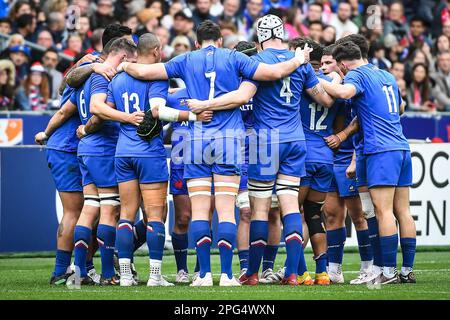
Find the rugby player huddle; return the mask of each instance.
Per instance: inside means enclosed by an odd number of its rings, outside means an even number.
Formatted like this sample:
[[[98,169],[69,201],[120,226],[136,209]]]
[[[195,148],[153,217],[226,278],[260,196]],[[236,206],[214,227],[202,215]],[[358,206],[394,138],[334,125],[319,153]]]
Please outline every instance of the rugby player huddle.
[[[98,57],[88,56],[68,73],[59,111],[53,116],[44,132],[36,134],[36,142],[42,144],[46,141],[48,162],[64,207],[64,215],[58,230],[58,248],[51,284],[63,284],[75,280],[70,264],[73,250],[76,275],[82,285],[92,284],[130,286],[138,284],[133,261],[133,252],[147,241],[149,252],[149,286],[173,286],[161,273],[165,237],[166,202],[169,177],[161,123],[172,124],[172,146],[170,168],[170,191],[174,198],[175,220],[171,236],[177,268],[176,282],[200,286],[213,286],[210,260],[212,211],[218,214],[217,243],[220,255],[220,286],[256,285],[260,283],[278,283],[286,285],[326,285],[344,282],[342,264],[346,232],[344,220],[347,211],[355,225],[362,268],[352,284],[415,283],[413,267],[416,243],[415,225],[409,211],[409,187],[413,180],[409,145],[402,132],[400,116],[404,106],[394,77],[367,62],[368,44],[362,35],[350,35],[325,48],[309,39],[292,39],[286,49],[283,22],[278,16],[266,15],[258,20],[256,27],[258,43],[240,42],[234,50],[223,49],[220,27],[207,20],[197,28],[197,50],[176,57],[166,63],[161,63],[161,44],[153,33],[142,34],[136,46],[131,40],[131,30],[115,25],[107,27],[103,36],[104,50]],[[188,228],[195,244],[197,256],[196,267],[191,280],[187,268]],[[312,245],[316,267],[314,280],[307,269],[303,250],[309,238]],[[286,256],[284,267],[274,272],[274,263],[281,237],[285,242]],[[241,270],[238,279],[233,275],[232,262],[235,246],[238,252]],[[101,256],[101,278],[95,271],[92,260],[98,244]],[[396,220],[399,225],[403,261],[401,271],[397,272],[397,250],[399,239]],[[168,79],[183,79],[185,89],[170,89]],[[238,227],[235,219],[235,205],[241,212]],[[145,217],[135,223],[140,206]]]

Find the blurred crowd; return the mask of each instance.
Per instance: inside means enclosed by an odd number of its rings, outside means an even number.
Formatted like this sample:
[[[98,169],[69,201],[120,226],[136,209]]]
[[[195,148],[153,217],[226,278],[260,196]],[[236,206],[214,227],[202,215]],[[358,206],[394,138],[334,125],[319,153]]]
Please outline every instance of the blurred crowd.
[[[425,112],[450,111],[450,1],[416,0],[393,1],[389,0],[310,0],[116,0],[18,0],[14,1],[0,0],[0,110],[45,110],[58,108],[59,87],[65,74],[82,55],[102,50],[101,38],[104,28],[110,24],[117,23],[130,28],[136,41],[142,33],[153,32],[161,39],[164,60],[195,49],[195,28],[203,21],[209,19],[221,24],[224,47],[232,48],[241,40],[255,40],[254,29],[257,19],[268,12],[282,17],[286,31],[286,40],[301,36],[310,38],[325,45],[331,44],[339,38],[352,33],[363,33],[370,44],[370,62],[383,69],[389,70],[396,78],[408,110]]]

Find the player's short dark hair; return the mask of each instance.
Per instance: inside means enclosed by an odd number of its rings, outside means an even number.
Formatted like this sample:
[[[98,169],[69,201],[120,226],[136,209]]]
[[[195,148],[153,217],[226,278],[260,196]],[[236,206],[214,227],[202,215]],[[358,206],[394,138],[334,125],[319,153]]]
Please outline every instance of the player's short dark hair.
[[[205,21],[201,23],[197,29],[197,40],[199,44],[201,44],[205,41],[206,41],[210,40],[215,41],[219,40],[222,36],[221,35],[221,31],[219,25],[210,20],[205,20]]]
[[[361,51],[359,47],[354,43],[349,41],[350,42],[346,42],[339,44],[337,44],[333,51],[333,56],[336,61],[339,62],[343,60],[357,60],[362,58]]]
[[[109,24],[105,29],[102,36],[102,44],[104,48],[112,39],[122,37],[126,35],[132,35],[132,31],[129,27],[123,26],[119,24]]]
[[[23,28],[27,27],[27,26],[32,24],[34,18],[33,15],[29,14],[23,14],[17,18],[17,27],[19,28]]]
[[[136,44],[133,42],[127,39],[122,38],[118,38],[116,39],[111,41],[111,45],[110,46],[107,50],[107,54],[114,54],[123,51],[127,53],[127,55],[131,55],[135,53],[136,53],[137,49]]]
[[[352,34],[350,35],[346,36],[337,40],[335,44],[337,45],[340,44],[347,42],[352,42],[357,45],[360,49],[362,57],[363,58],[368,60],[369,46],[366,39],[363,35],[359,34]]]
[[[323,55],[322,53],[323,57],[325,55],[331,55],[331,56],[333,55],[333,51],[336,45],[334,44],[332,44],[323,48]]]
[[[256,54],[257,54],[257,50],[256,46],[254,42],[241,41],[237,43],[237,44],[234,48],[235,50],[243,53],[247,55],[248,56],[252,56]]]
[[[323,54],[323,46],[320,44],[311,39],[298,37],[293,39],[289,41],[289,48],[291,49],[302,48],[302,50],[307,43],[309,47],[313,49],[313,50],[310,54],[310,60],[312,61],[316,61],[320,62]]]
[[[137,47],[138,56],[139,55],[147,56],[150,52],[156,48],[160,47],[161,44],[158,38],[154,33],[150,32],[140,35]]]

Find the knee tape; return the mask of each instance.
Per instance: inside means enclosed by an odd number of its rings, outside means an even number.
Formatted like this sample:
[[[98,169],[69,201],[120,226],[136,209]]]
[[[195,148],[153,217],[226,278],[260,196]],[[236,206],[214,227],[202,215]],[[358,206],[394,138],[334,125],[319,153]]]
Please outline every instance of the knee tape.
[[[299,189],[299,182],[296,182],[288,180],[281,179],[277,179],[276,182],[276,193],[278,196],[281,195],[292,195],[296,197],[298,197]]]
[[[324,227],[322,218],[321,209],[323,205],[323,202],[321,203],[305,200],[303,205],[305,221],[307,225],[309,230],[310,236],[320,233],[324,233],[326,232]]]
[[[369,219],[375,217],[375,213],[374,208],[369,192],[363,192],[359,194],[360,196],[361,204],[365,219]]]
[[[250,208],[249,194],[248,191],[244,191],[246,192],[239,193],[237,196],[236,201],[236,206],[240,209],[246,208]]]
[[[277,208],[278,208],[279,205],[278,200],[278,196],[276,194],[272,194],[271,197],[271,207],[272,209]]]
[[[99,196],[95,195],[84,195],[84,204],[85,206],[100,207],[100,201]]]
[[[231,182],[214,182],[214,191],[215,195],[225,195],[236,196],[238,193],[239,188],[239,184]]]
[[[198,180],[194,181],[189,180],[187,183],[188,192],[190,197],[201,195],[211,196],[211,185],[212,185],[211,181],[202,180]]]
[[[100,201],[100,205],[106,205],[119,206],[120,204],[120,199],[119,194],[115,193],[100,193],[99,195]]]
[[[249,196],[251,196],[257,198],[269,198],[271,197],[274,184],[273,181],[269,182],[264,182],[253,180],[249,180],[248,183]]]

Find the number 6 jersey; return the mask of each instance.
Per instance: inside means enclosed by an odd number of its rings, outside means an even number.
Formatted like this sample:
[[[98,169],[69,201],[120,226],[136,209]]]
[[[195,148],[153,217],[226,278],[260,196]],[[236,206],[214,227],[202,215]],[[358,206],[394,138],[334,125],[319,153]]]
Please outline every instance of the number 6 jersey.
[[[78,146],[78,156],[114,156],[118,136],[119,124],[112,121],[104,121],[101,128],[96,132],[88,135],[81,140]],[[92,115],[89,108],[91,96],[98,93],[107,93],[108,81],[101,75],[94,73],[85,81],[85,83],[72,94],[70,101],[77,106],[82,124],[85,125],[91,117]]]

